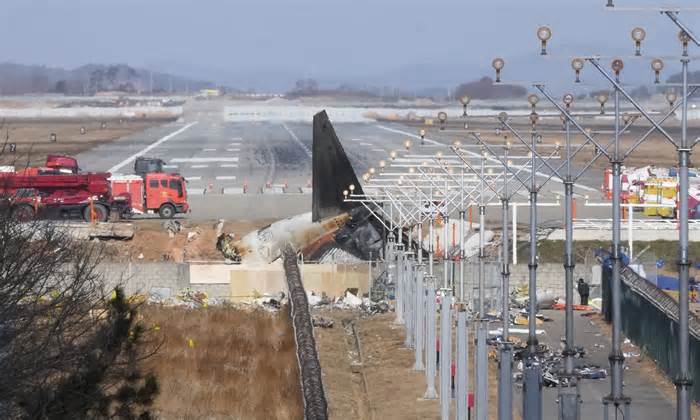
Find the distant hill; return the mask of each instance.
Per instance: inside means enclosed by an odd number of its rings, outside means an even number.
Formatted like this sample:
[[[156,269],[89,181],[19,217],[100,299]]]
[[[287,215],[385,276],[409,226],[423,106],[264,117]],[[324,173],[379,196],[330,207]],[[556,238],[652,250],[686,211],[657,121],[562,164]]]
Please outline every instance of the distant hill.
[[[698,71],[688,71],[688,82],[695,84],[700,83],[700,70]],[[682,73],[676,73],[668,77],[667,82],[670,83],[682,83]],[[656,90],[661,92],[665,92],[669,87],[662,87]],[[691,96],[694,98],[700,97],[700,93],[697,92]],[[676,92],[680,94],[681,90],[680,86],[675,88]]]
[[[72,95],[90,95],[102,91],[122,91],[132,93],[148,93],[151,89],[151,76],[153,83],[153,93],[174,91],[192,91],[215,86],[210,82],[190,79],[173,75],[134,68],[124,64],[110,65],[90,64],[72,70],[34,65],[26,65],[10,63],[0,63],[0,95],[19,95],[37,93],[52,93]]]
[[[497,99],[521,97],[526,95],[527,91],[524,87],[512,85],[501,85],[494,83],[490,77],[483,77],[476,81],[461,84],[455,89],[454,96],[457,98],[466,95],[473,99]]]

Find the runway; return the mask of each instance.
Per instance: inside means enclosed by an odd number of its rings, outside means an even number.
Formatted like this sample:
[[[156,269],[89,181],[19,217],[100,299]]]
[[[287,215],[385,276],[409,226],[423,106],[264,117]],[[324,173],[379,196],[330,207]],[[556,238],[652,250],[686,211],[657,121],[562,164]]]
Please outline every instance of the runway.
[[[120,173],[132,173],[134,160],[138,155],[164,159],[168,171],[181,173],[187,180],[192,212],[188,217],[198,220],[223,218],[252,219],[285,217],[311,210],[311,176],[312,122],[292,122],[272,119],[268,121],[228,121],[225,114],[226,101],[191,101],[186,104],[184,120],[167,124],[98,147],[77,156],[84,170]],[[367,122],[334,122],[334,127],[359,178],[371,166],[377,167],[379,160],[387,158],[391,150],[403,151],[403,141],[410,137],[414,142],[413,153],[432,154],[452,142],[454,136],[433,131],[425,145],[421,145],[414,128],[400,123]],[[552,178],[541,191],[540,201],[554,205],[560,199],[563,189],[560,181]],[[543,220],[561,219],[562,210],[550,207],[541,209]],[[592,180],[577,187],[577,193],[582,194],[597,190]],[[606,215],[606,210],[596,209],[583,209],[584,213]],[[488,215],[490,220],[498,220],[500,211],[495,208]],[[527,200],[527,194],[519,194],[514,200],[523,202]],[[527,217],[527,211],[520,210],[520,218]]]

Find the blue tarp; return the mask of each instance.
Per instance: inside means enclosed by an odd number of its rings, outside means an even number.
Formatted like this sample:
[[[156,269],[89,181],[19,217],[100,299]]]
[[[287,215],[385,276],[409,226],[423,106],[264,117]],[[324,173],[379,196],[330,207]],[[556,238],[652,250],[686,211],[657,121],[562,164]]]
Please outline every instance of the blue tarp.
[[[670,290],[675,291],[679,290],[679,279],[674,277],[661,275],[655,276],[648,276],[647,280],[659,288],[663,290]]]

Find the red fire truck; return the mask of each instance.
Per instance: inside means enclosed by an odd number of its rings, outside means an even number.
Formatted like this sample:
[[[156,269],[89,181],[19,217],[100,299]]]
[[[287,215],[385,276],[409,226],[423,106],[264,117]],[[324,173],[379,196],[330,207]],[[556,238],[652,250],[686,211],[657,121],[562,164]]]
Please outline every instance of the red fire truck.
[[[135,175],[115,175],[110,178],[112,192],[117,195],[126,194],[130,196],[132,211],[136,214],[150,214],[157,213],[162,218],[171,218],[180,213],[187,213],[190,209],[187,201],[186,180],[178,173],[163,173],[164,163],[161,159],[140,157],[135,160]]]
[[[9,208],[13,215],[20,220],[82,218],[87,221],[107,221],[110,217],[119,218],[129,214],[131,209],[131,197],[126,194],[114,194],[108,180],[110,173],[80,173],[77,162],[74,158],[49,154],[44,167],[34,167],[15,172],[0,172],[0,207]]]

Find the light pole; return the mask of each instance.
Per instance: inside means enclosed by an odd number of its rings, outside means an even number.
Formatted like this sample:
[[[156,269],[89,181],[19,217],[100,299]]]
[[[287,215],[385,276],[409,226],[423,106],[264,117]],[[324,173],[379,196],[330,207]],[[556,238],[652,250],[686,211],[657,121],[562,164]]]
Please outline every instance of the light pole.
[[[469,96],[465,95],[461,97],[460,98],[460,103],[462,104],[463,108],[463,112],[462,117],[467,117],[467,107],[471,100],[471,99]]]

